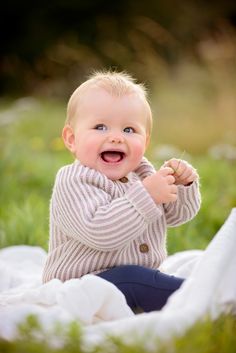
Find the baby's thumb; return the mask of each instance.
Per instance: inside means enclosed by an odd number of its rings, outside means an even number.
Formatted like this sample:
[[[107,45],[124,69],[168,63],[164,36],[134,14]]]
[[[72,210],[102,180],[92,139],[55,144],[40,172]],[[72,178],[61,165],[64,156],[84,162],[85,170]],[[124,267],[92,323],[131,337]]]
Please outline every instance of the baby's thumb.
[[[174,172],[173,168],[166,166],[162,166],[159,170],[160,174],[163,176],[167,176],[174,173]]]

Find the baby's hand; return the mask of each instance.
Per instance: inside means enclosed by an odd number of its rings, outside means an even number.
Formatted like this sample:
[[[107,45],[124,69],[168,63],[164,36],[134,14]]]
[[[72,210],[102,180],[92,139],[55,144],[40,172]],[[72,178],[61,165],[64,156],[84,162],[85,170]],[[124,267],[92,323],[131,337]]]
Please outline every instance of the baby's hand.
[[[166,167],[162,167],[161,169],[154,174],[143,179],[143,184],[153,199],[157,204],[172,202],[176,201],[177,197],[177,186],[173,184],[175,183],[175,179],[173,175],[174,172],[172,168]]]
[[[173,175],[175,179],[175,185],[184,185],[186,186],[190,184],[198,178],[198,175],[195,169],[187,162],[183,160],[173,158],[166,162],[165,161],[164,167],[169,167],[173,169]]]

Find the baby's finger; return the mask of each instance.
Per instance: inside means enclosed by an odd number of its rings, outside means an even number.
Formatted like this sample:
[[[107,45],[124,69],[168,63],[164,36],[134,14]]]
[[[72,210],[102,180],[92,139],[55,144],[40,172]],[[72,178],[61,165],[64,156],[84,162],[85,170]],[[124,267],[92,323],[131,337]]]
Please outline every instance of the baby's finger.
[[[175,177],[172,175],[167,175],[166,179],[168,184],[170,185],[175,183]]]
[[[189,184],[196,180],[197,180],[198,176],[197,172],[196,171],[192,171],[191,175],[190,175],[186,178],[182,180],[182,183],[185,185]]]
[[[181,160],[173,158],[171,159],[170,160],[165,162],[164,166],[172,168],[175,173],[176,171],[179,167],[180,161]]]
[[[172,175],[174,172],[172,168],[168,167],[161,167],[159,171],[160,172],[162,176]]]
[[[179,169],[179,174],[177,171],[176,173],[179,178],[181,178],[181,180],[187,179],[188,178],[192,175],[193,171],[192,168],[185,166],[187,165],[182,165],[180,171]]]
[[[175,171],[175,174],[178,176],[182,176],[183,172],[184,174],[187,169],[192,169],[192,168],[186,161],[180,160],[179,161],[178,166]]]

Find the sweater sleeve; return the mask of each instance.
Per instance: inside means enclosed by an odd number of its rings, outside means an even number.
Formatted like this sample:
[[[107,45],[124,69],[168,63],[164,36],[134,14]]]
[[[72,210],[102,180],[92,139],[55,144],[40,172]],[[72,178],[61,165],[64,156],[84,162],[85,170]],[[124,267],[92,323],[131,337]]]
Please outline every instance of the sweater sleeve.
[[[109,251],[118,249],[126,246],[131,241],[141,235],[149,223],[162,215],[162,207],[156,207],[154,202],[145,189],[140,181],[134,182],[123,196],[112,199],[111,194],[107,192],[109,185],[104,187],[104,182],[113,183],[107,179],[101,179],[103,176],[95,171],[87,168],[87,175],[85,171],[82,176],[75,172],[67,168],[61,170],[57,176],[51,201],[51,216],[54,222],[64,234],[77,240],[91,248],[104,251]]]
[[[149,176],[155,173],[156,171],[154,167],[147,158],[143,157],[139,165],[135,171],[135,172],[141,180],[142,180],[148,176]]]
[[[189,186],[178,185],[178,196],[177,201],[171,203],[163,204],[164,208],[166,220],[168,226],[175,226],[183,224],[187,222],[192,219],[196,215],[199,210],[201,202],[201,198],[199,188],[199,182],[200,181],[196,180]]]

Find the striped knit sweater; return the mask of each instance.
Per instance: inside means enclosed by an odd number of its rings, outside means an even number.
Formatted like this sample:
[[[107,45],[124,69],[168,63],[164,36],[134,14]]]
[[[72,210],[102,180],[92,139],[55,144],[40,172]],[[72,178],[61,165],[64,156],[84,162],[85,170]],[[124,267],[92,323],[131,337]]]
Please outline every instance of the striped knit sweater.
[[[57,174],[50,204],[50,230],[49,251],[43,274],[43,283],[55,278],[63,281],[73,278],[77,278],[89,273],[97,273],[122,264],[136,264],[157,269],[166,257],[166,226],[176,226],[184,223],[195,217],[200,205],[200,194],[197,180],[189,186],[178,186],[178,198],[176,202],[165,204],[156,205],[151,197],[142,184],[141,179],[155,172],[154,167],[144,158],[136,171],[129,173],[128,178],[122,178],[121,180],[113,181],[97,171],[84,166],[77,160],[73,164],[62,167]]]

